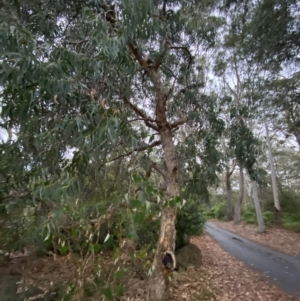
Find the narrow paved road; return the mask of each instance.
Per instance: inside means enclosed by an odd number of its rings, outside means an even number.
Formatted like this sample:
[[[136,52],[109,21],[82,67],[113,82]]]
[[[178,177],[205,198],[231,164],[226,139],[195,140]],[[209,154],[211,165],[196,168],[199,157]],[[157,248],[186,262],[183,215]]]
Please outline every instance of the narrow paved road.
[[[206,223],[206,232],[214,238],[224,250],[228,252],[247,265],[264,274],[280,288],[287,293],[291,295],[298,294],[300,293],[300,258],[292,256],[273,250],[241,237],[233,233],[224,230],[210,223]]]

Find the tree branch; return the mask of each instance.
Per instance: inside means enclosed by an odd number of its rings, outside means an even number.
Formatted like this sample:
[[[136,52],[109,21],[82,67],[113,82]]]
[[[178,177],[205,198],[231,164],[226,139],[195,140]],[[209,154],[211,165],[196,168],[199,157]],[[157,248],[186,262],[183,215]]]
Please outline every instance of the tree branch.
[[[188,47],[186,46],[171,46],[168,48],[176,50],[183,50],[188,54],[189,58],[188,69],[190,65],[193,58],[193,57]]]
[[[129,43],[129,48],[137,61],[138,61],[141,66],[144,70],[147,70],[148,69],[148,65],[147,61],[143,58],[143,56],[139,51],[137,47],[132,43]]]
[[[161,78],[159,73],[153,68],[149,68],[148,62],[144,59],[143,55],[139,52],[138,48],[132,43],[128,43],[129,47],[136,60],[138,61],[141,66],[147,73],[156,90],[156,98],[157,100],[155,114],[156,112],[156,117],[157,121],[156,122],[158,126],[154,125],[150,123],[146,124],[146,121],[145,123],[147,126],[152,128],[157,131],[159,131],[159,126],[163,126],[167,123],[166,116],[166,104],[168,96],[168,92],[165,89],[161,81]],[[139,115],[144,118],[145,116]]]
[[[140,147],[138,147],[129,152],[126,153],[114,158],[108,161],[111,162],[112,162],[121,158],[127,157],[128,156],[135,152],[138,152],[143,151],[149,148],[160,145],[161,143],[161,141],[159,140],[152,142],[151,144]]]
[[[166,65],[161,65],[161,66],[169,71],[176,80],[178,79],[178,78],[171,69],[165,66]]]
[[[156,120],[149,118],[134,118],[136,119],[128,120],[128,122],[132,122],[141,120],[145,121],[156,122]]]
[[[166,179],[166,175],[165,171],[163,171],[161,167],[156,164],[158,163],[154,163],[153,161],[152,166],[164,179]]]
[[[228,176],[230,177],[234,171],[236,166],[236,161],[234,161],[234,163],[233,167],[231,171],[229,171]]]
[[[146,114],[141,110],[133,104],[125,97],[123,97],[123,102],[130,106],[133,111],[139,116],[140,116],[142,120],[144,120],[146,126],[150,127],[151,128],[156,131],[158,131],[158,127],[155,125],[149,122],[150,120],[152,121],[153,119],[148,118]],[[152,122],[156,122],[155,120]]]
[[[164,0],[162,11],[163,18],[165,18],[166,13],[166,9],[167,1],[169,0]]]
[[[178,126],[183,124],[187,122],[187,118],[185,117],[182,118],[178,120],[173,123],[170,124],[171,128],[175,128],[178,127]]]
[[[188,89],[193,88],[201,87],[202,84],[198,83],[200,84],[192,84],[185,87],[179,90],[174,97],[176,97],[180,95],[181,93],[185,93]]]

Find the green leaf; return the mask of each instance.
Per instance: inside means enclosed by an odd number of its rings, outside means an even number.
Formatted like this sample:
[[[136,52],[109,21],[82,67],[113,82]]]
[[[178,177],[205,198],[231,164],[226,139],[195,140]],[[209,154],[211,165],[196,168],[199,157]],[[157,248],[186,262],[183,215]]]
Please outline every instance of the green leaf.
[[[101,268],[99,266],[95,266],[93,269],[94,273],[98,274],[101,270]]]
[[[99,252],[101,247],[100,244],[90,244],[89,246],[89,250],[92,252],[97,253]]]
[[[155,136],[156,135],[151,135],[149,140],[149,144],[150,143],[154,140]]]
[[[125,275],[125,271],[123,270],[118,270],[117,272],[116,270],[115,276],[117,280],[121,280],[124,276]]]
[[[113,294],[111,288],[107,287],[109,288],[104,288],[102,292],[104,296],[105,296],[107,300],[112,301],[113,301],[114,297],[113,299]]]
[[[171,199],[168,203],[171,208],[174,208],[177,204],[175,199]]]
[[[135,183],[136,184],[137,184],[141,183],[143,179],[142,178],[139,174],[133,173],[131,176]]]
[[[157,190],[155,188],[153,185],[149,184],[146,186],[146,193],[150,195]]]
[[[145,216],[145,212],[136,212],[134,216],[134,220],[136,223],[141,224],[144,220]]]
[[[142,202],[140,200],[136,199],[131,199],[129,203],[130,204],[130,208],[132,209],[136,208],[140,208],[142,206]]]
[[[143,138],[143,139],[147,137],[147,133],[143,131],[141,133],[141,138]]]
[[[64,247],[60,247],[59,250],[58,248],[60,255],[66,255],[69,249],[67,246],[62,246]]]
[[[122,297],[124,294],[124,287],[123,286],[119,286],[117,287],[116,296],[118,297]]]

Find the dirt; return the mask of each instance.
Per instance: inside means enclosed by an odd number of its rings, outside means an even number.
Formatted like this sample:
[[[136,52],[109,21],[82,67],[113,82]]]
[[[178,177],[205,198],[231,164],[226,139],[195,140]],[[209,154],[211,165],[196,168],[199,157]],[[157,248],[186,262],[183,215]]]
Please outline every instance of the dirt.
[[[300,256],[300,233],[293,232],[283,229],[274,227],[272,228],[267,228],[266,232],[258,235],[257,230],[257,226],[243,223],[235,224],[232,222],[223,222],[214,220],[209,222],[211,222],[219,227],[243,237],[269,247],[287,254],[292,255]]]

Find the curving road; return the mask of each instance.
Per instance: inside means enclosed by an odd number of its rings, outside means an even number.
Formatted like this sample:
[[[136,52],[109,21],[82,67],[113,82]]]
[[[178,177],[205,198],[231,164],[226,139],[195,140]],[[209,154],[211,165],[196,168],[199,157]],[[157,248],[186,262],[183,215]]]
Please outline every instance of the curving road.
[[[295,295],[300,293],[300,258],[295,256],[291,256],[271,249],[258,244],[254,242],[222,229],[210,223],[206,223],[206,232],[216,240],[222,248],[247,265],[264,274],[282,290],[291,295]]]

